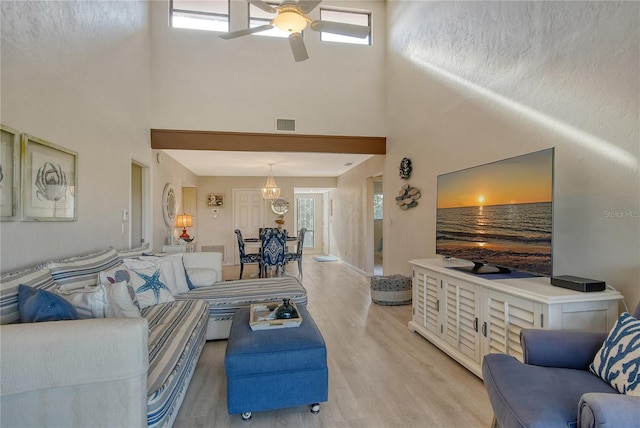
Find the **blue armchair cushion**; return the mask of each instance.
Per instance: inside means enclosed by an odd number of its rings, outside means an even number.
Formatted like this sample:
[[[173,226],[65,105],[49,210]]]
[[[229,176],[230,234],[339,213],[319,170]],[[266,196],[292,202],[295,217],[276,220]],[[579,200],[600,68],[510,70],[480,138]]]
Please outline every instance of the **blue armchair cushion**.
[[[582,395],[587,392],[605,393],[618,395],[614,389],[595,375],[586,370],[548,367],[523,364],[512,356],[501,354],[489,354],[484,356],[483,367],[483,379],[499,427],[577,427],[578,404]]]
[[[640,396],[640,321],[625,312],[618,319],[590,366],[590,371],[599,376],[622,394]]]
[[[18,288],[18,305],[21,322],[28,323],[67,320],[76,320],[80,318],[74,306],[62,297],[48,291],[20,284]]]

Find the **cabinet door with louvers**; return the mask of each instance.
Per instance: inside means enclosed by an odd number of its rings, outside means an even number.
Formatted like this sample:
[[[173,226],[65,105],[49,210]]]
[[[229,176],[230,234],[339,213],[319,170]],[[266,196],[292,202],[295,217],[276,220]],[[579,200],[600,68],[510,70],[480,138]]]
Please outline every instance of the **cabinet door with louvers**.
[[[447,342],[463,354],[479,364],[480,360],[479,310],[480,292],[481,288],[456,279],[444,277],[443,284],[446,304],[444,305],[443,322],[444,326],[443,337]]]
[[[414,301],[413,314],[414,321],[425,327],[429,331],[437,335],[440,335],[439,318],[439,302],[438,289],[439,279],[429,271],[418,268],[414,268],[413,273]]]
[[[524,328],[541,328],[541,317],[542,305],[517,297],[491,290],[485,289],[483,296],[485,316],[482,327],[483,343],[483,354],[494,353],[502,353],[512,355],[522,362],[522,348],[520,342],[520,331]]]

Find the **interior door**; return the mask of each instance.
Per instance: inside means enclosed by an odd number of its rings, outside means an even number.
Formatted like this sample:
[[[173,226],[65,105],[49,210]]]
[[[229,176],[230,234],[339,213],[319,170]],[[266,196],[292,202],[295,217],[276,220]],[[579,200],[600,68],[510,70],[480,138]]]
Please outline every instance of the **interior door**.
[[[240,229],[244,238],[250,237],[254,238],[258,238],[259,228],[263,227],[264,223],[264,217],[265,205],[260,189],[233,189],[233,196],[234,229]],[[239,250],[237,246],[237,241],[234,234],[235,249],[234,256],[234,263],[239,265]]]
[[[130,204],[130,238],[129,247],[131,248],[140,246],[144,243],[143,232],[143,171],[141,166],[135,163],[131,163],[131,186],[130,193],[131,197]],[[126,221],[126,216],[124,216],[123,221]]]

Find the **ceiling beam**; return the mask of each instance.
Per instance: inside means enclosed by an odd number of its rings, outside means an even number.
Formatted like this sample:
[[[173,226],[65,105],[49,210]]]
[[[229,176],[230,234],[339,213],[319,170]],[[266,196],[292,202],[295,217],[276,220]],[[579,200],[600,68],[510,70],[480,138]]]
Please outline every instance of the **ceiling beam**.
[[[386,137],[353,136],[316,135],[269,133],[253,133],[157,129],[151,129],[151,149],[237,151],[262,152],[294,152],[327,153],[370,154],[386,154]]]

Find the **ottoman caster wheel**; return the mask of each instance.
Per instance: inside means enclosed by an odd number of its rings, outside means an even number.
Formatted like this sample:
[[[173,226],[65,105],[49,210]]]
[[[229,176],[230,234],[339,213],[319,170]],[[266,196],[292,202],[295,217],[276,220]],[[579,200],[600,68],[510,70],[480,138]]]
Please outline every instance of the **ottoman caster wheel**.
[[[320,405],[319,403],[315,403],[310,405],[310,412],[314,414],[315,414],[319,413],[320,409]]]
[[[245,412],[241,414],[241,416],[243,421],[247,421],[251,419],[252,417],[252,413],[250,412]]]

